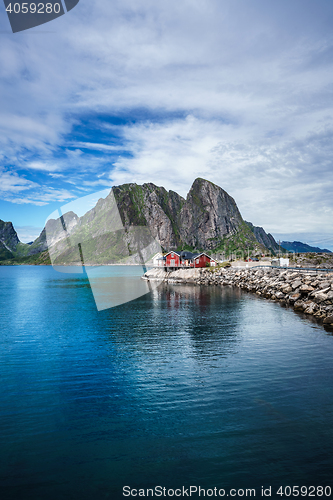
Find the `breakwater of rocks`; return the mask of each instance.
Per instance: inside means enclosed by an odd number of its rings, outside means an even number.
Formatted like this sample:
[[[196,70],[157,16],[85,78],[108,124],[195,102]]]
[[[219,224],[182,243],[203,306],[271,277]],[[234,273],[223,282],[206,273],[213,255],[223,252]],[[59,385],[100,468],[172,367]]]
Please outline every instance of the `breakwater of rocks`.
[[[235,286],[264,298],[280,302],[282,305],[292,307],[297,311],[310,315],[327,325],[333,328],[333,272],[295,271],[287,269],[268,268],[239,269],[235,268],[203,269],[182,270],[167,272],[161,269],[152,269],[145,274],[144,279],[157,279],[172,283],[193,283],[203,285],[226,286]]]

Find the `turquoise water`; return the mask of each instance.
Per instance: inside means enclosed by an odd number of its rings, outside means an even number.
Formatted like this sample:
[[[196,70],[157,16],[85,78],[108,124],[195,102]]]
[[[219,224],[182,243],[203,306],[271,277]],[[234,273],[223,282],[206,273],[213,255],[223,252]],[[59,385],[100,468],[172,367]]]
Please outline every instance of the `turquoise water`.
[[[123,499],[122,488],[126,485],[136,489],[160,486],[172,489],[194,485],[204,488],[224,488],[227,494],[231,488],[256,488],[256,496],[261,496],[261,487],[272,487],[272,498],[287,498],[275,495],[279,486],[332,486],[333,410],[333,337],[322,328],[275,304],[231,288],[165,285],[127,304],[97,312],[87,275],[61,274],[49,267],[18,266],[0,268],[1,383],[0,390],[0,499]]]

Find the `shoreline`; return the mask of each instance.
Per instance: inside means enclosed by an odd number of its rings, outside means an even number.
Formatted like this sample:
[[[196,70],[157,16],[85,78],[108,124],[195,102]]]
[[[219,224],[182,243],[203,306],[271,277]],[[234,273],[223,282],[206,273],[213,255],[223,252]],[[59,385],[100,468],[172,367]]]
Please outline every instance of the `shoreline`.
[[[167,272],[163,269],[155,268],[144,274],[143,279],[161,280],[170,283],[191,283],[199,285],[228,286],[235,286],[249,292],[254,293],[258,296],[278,302],[283,306],[291,307],[297,312],[303,313],[309,317],[312,317],[330,329],[333,329],[333,272],[313,270],[290,270],[286,268],[273,268],[269,267],[257,268],[241,268],[232,267],[218,269],[210,268],[192,269]]]

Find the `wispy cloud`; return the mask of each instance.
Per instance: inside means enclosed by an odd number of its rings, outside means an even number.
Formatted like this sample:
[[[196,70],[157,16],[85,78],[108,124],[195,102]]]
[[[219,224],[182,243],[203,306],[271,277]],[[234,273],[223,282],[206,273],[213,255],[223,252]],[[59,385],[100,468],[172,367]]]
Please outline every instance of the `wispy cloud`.
[[[38,186],[37,184],[29,180],[22,176],[20,176],[15,172],[7,171],[0,167],[0,191],[5,197],[7,193],[17,193],[31,189],[32,189]]]
[[[112,152],[117,151],[117,152],[126,150],[126,148],[120,145],[111,145],[100,143],[78,142],[72,142],[71,147],[79,148],[83,149],[87,149],[95,151]]]
[[[49,172],[59,171],[59,165],[54,163],[50,163],[39,161],[32,161],[25,165],[27,169],[44,171]]]
[[[72,193],[65,189],[56,189],[50,186],[44,186],[26,179],[26,177],[20,176],[15,172],[11,172],[0,168],[0,192],[2,195],[2,199],[17,204],[32,204],[38,206],[42,206],[52,201],[57,201],[62,202],[71,198],[76,197]]]
[[[308,0],[296,0],[282,6],[261,0],[231,2],[215,0],[159,3],[153,0],[102,0],[92,6],[82,1],[72,13],[53,22],[56,33],[35,36],[22,32],[19,36],[3,35],[0,50],[2,77],[0,84],[0,161],[4,182],[0,190],[3,198],[16,202],[42,204],[72,196],[113,183],[151,181],[186,194],[195,176],[205,177],[220,185],[234,196],[245,218],[272,231],[326,230],[330,226],[333,207],[331,175],[332,165],[333,98],[332,75],[333,71],[332,2],[325,0],[318,6]],[[0,22],[3,30],[7,21],[4,17]]]

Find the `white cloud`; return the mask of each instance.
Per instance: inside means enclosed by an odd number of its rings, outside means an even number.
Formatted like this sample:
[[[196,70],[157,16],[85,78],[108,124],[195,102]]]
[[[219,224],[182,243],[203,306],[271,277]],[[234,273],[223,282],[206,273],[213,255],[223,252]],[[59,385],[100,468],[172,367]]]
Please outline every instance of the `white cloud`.
[[[27,169],[44,171],[49,172],[53,172],[59,170],[59,166],[60,165],[52,163],[54,164],[47,163],[40,161],[32,161],[34,162],[29,162],[26,166]]]
[[[4,200],[15,204],[22,205],[26,204],[38,206],[44,206],[48,204],[49,203],[41,201],[28,197],[21,198],[19,197],[12,196],[10,197],[4,197]]]
[[[29,180],[24,177],[18,175],[16,172],[6,171],[0,168],[0,192],[3,192],[5,194],[9,192],[12,193],[17,193],[31,189],[38,186],[37,184]]]
[[[127,149],[122,146],[118,145],[111,145],[95,143],[83,142],[73,142],[70,146],[75,147],[86,149],[97,151],[110,152],[119,151],[123,151]],[[82,155],[82,150],[81,153]]]
[[[76,197],[72,193],[65,189],[56,189],[52,187],[44,186],[20,176],[16,173],[2,169],[0,172],[0,192],[4,200],[17,204],[31,204],[39,206],[42,206],[52,201],[58,201],[62,202],[71,198]]]
[[[28,243],[34,241],[40,234],[43,228],[44,227],[26,226],[15,226],[15,229],[21,242],[26,243]]]
[[[330,224],[332,211],[330,170],[332,154],[333,106],[331,79],[333,72],[331,22],[333,3],[322,1],[320,11],[313,2],[296,0],[283,6],[261,0],[246,1],[190,0],[159,3],[153,0],[102,0],[93,5],[81,1],[72,13],[52,22],[55,33],[34,35],[28,32],[2,37],[0,60],[3,76],[0,83],[0,161],[11,168],[1,189],[10,196],[29,190],[29,197],[17,196],[17,201],[42,204],[51,199],[64,199],[74,192],[59,189],[59,181],[75,186],[75,191],[108,184],[107,171],[114,183],[151,181],[185,194],[196,176],[205,177],[222,186],[235,198],[245,218],[272,231],[300,230],[303,226],[323,228]],[[15,173],[15,169],[46,176],[46,186]],[[139,118],[130,125],[107,119],[114,117],[127,117],[136,114]],[[95,126],[93,137],[85,132],[85,123]]]
[[[253,139],[242,142],[235,140],[237,133],[219,122],[199,120],[190,116],[185,119],[167,123],[169,125],[151,124],[129,127],[124,130],[125,138],[134,145],[132,152],[133,158],[121,158],[110,173],[110,177],[115,184],[130,182],[140,183],[150,181],[176,191],[185,196],[194,178],[200,176],[217,183],[233,196],[238,204],[244,218],[264,227],[269,232],[284,232],[325,231],[332,225],[333,207],[332,194],[333,182],[331,176],[333,165],[333,130],[322,130],[297,139],[269,138],[260,141]]]

